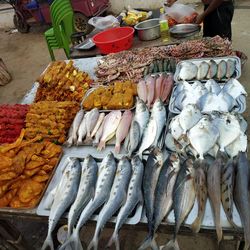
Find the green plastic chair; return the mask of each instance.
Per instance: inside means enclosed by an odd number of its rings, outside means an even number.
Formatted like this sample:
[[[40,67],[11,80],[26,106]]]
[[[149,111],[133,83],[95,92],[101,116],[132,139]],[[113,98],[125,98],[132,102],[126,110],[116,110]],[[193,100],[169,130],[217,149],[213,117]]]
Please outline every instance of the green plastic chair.
[[[73,32],[73,10],[69,0],[54,0],[54,1],[50,7],[50,11],[52,23],[53,28],[51,28],[44,33],[50,55],[53,62],[55,59],[55,55],[54,57],[53,49],[58,49],[63,48],[67,57],[68,58],[69,58],[70,50],[71,36]]]

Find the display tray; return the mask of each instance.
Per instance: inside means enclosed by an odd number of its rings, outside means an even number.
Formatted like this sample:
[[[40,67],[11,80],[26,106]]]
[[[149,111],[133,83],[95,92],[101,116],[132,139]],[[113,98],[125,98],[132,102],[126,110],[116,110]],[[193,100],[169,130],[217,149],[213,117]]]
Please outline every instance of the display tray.
[[[183,81],[179,76],[181,68],[183,63],[188,62],[194,63],[197,67],[198,66],[202,63],[200,62],[207,62],[207,63],[211,60],[213,60],[217,63],[215,64],[221,63],[219,62],[223,60],[227,61],[229,59],[235,61],[235,70],[233,76],[232,74],[232,78],[236,78],[236,79],[240,78],[241,74],[241,63],[240,58],[239,58],[235,56],[226,56],[228,57],[223,57],[205,58],[201,58],[185,60],[179,62],[176,67],[176,71],[174,77],[175,82],[179,82]],[[224,82],[230,79],[227,78],[219,79],[215,77],[212,79]],[[195,78],[191,80],[188,80],[188,82],[193,82],[199,79]],[[210,80],[206,78],[199,81],[203,81]]]
[[[245,112],[246,108],[246,96],[244,96],[243,94],[239,96],[235,99],[235,105],[232,110],[229,111],[231,112],[235,112],[241,114]],[[173,90],[170,98],[169,105],[169,111],[174,114],[180,114],[182,110],[177,107],[176,106],[175,101],[176,103],[177,93],[177,85],[182,83],[178,82],[173,88]],[[223,86],[221,83],[220,83],[219,83],[222,90]]]
[[[98,165],[100,165],[101,161],[106,154],[111,151],[110,147],[105,149],[105,150],[100,153],[97,152],[94,148],[88,147],[87,146],[88,150],[86,150],[86,147],[76,148],[74,147],[70,149],[66,149],[66,151],[60,162],[56,172],[55,173],[43,197],[37,209],[37,214],[43,216],[49,216],[50,212],[50,210],[46,208],[46,200],[49,194],[58,184],[59,183],[62,176],[64,170],[67,164],[71,157],[76,157],[82,160],[88,154],[92,155],[95,159]],[[133,211],[131,216],[127,219],[126,224],[130,224],[133,225],[139,223],[141,218],[143,205],[138,205],[134,211]],[[96,221],[97,221],[98,217],[98,214],[99,210],[92,216],[91,220]],[[115,222],[116,220],[116,215],[110,219],[111,222]],[[121,155],[116,155],[116,159],[118,159],[122,157],[122,153]],[[69,212],[65,213],[64,218],[68,218],[68,213]]]

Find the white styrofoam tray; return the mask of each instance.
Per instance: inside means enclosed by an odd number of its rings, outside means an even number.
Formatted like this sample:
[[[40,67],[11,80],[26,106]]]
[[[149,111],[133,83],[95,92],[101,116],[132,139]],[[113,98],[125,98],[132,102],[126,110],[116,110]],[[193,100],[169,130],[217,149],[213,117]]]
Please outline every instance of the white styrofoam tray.
[[[181,79],[179,79],[179,75],[181,68],[182,64],[186,62],[190,62],[196,64],[194,65],[199,66],[201,62],[207,62],[207,63],[211,60],[213,60],[218,64],[220,61],[225,60],[225,61],[229,59],[234,60],[235,62],[235,72],[233,76],[232,77],[237,79],[240,78],[241,74],[241,63],[240,58],[239,58],[236,56],[228,56],[226,57],[220,57],[206,58],[190,59],[181,61],[177,64],[176,69],[174,76],[174,81],[177,82],[184,81]],[[217,80],[222,82],[230,79],[225,78],[221,79],[217,79],[216,77],[212,79]],[[194,79],[192,80],[186,82],[193,82],[199,79]],[[205,80],[200,80],[201,82],[203,81],[210,80],[208,79],[203,79]]]
[[[108,152],[113,151],[113,147],[108,146],[101,152],[99,152],[94,148],[90,146],[85,146],[81,147],[64,148],[64,156],[62,157],[60,162],[53,177],[52,178],[50,183],[37,209],[37,214],[41,216],[49,216],[50,212],[50,210],[46,208],[46,199],[50,192],[57,186],[61,179],[64,170],[70,157],[84,158],[85,157],[89,154],[93,156],[94,158],[98,159],[102,159]],[[143,205],[138,205],[134,214],[134,216],[127,219],[126,224],[130,224],[133,225],[139,223],[141,218]],[[98,215],[93,215],[91,219],[91,220],[96,221],[97,221],[98,217]],[[111,222],[116,222],[116,217],[112,217]],[[121,158],[122,154],[118,155],[115,155],[117,159]],[[68,218],[68,213],[64,214],[64,218]]]

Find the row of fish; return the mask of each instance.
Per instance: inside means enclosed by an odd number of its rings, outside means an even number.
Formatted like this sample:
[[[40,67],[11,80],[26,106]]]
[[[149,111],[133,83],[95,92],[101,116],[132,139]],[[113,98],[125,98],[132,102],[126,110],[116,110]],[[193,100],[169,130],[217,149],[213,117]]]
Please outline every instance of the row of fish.
[[[169,108],[171,112],[175,113],[179,113],[186,105],[191,104],[197,104],[202,112],[207,113],[214,111],[226,112],[230,112],[232,111],[240,113],[244,112],[246,108],[246,99],[247,93],[245,89],[238,80],[232,78],[223,85],[217,83],[215,80],[211,79],[204,83],[199,82],[201,81],[196,81],[192,84],[185,81],[176,85],[173,92]]]
[[[151,107],[155,100],[157,100],[159,97],[163,102],[167,102],[169,99],[172,91],[173,85],[173,75],[171,74],[159,74],[161,75],[151,76],[147,76],[145,80],[140,80],[138,84],[137,85],[137,89],[138,97],[146,103],[148,107]]]
[[[245,153],[240,151],[234,159],[229,159],[222,153],[218,153],[216,159],[206,158],[205,161],[194,161],[190,158],[183,159],[175,152],[171,154],[165,161],[163,154],[159,149],[155,149],[149,156],[145,168],[145,172],[143,180],[144,201],[148,226],[148,235],[142,243],[139,249],[159,249],[155,239],[156,232],[160,224],[168,215],[172,209],[174,210],[175,222],[174,239],[166,243],[161,249],[168,250],[176,250],[180,249],[178,244],[177,237],[180,227],[192,210],[196,200],[198,204],[198,211],[196,217],[191,225],[193,232],[198,233],[200,229],[205,213],[207,200],[209,198],[212,209],[218,240],[219,243],[222,239],[221,214],[221,204],[230,223],[237,229],[237,225],[233,222],[233,208],[235,204],[241,219],[241,222],[244,229],[245,243],[245,250],[249,249],[250,243],[250,213],[249,209],[250,203],[250,194],[249,190],[250,178],[250,170],[248,161]]]
[[[85,113],[82,109],[77,113],[70,129],[68,139],[66,143],[67,146],[78,145],[82,145],[92,143],[95,147],[96,145],[98,150],[102,150],[105,146],[108,141],[109,141],[115,136],[116,139],[115,144],[115,152],[119,154],[120,150],[122,141],[126,138],[129,130],[133,115],[131,111],[127,110],[123,113],[118,110],[107,113],[100,112],[96,107],[90,111]]]
[[[68,230],[67,239],[60,249],[65,249],[69,246],[73,249],[77,250],[82,249],[79,233],[81,229],[99,208],[101,208],[99,213],[95,232],[93,238],[87,249],[97,249],[99,236],[106,223],[110,220],[112,216],[118,212],[114,232],[108,244],[110,246],[115,242],[116,248],[120,250],[118,234],[120,229],[138,205],[142,205],[143,201],[141,188],[144,170],[144,165],[138,156],[133,157],[131,161],[125,156],[120,159],[118,163],[110,151],[98,167],[96,160],[92,156],[88,155],[81,164],[78,158],[71,159],[66,167],[62,178],[56,189],[53,202],[50,211],[48,233],[42,249],[50,248],[54,249],[52,237],[52,233],[63,214],[69,209],[68,218]]]
[[[225,113],[213,112],[209,115],[203,115],[195,104],[189,104],[184,108],[180,114],[172,118],[169,126],[169,130],[165,140],[166,147],[171,150],[183,154],[190,154],[200,159],[204,159],[206,153],[215,158],[218,151],[225,152],[232,158],[236,156],[240,151],[245,152],[247,148],[247,137],[245,134],[247,127],[246,121],[239,115],[231,113]]]
[[[223,79],[229,79],[236,76],[236,60],[233,58],[224,58],[226,59],[221,59],[217,61],[213,60],[214,59],[209,60],[188,61],[184,61],[177,65],[177,68],[176,75],[175,79],[180,80],[188,80],[186,81],[197,79],[197,80],[214,79],[222,80]]]
[[[124,144],[125,148],[128,153],[128,156],[130,156],[134,153],[136,153],[141,157],[144,151],[151,148],[161,145],[163,146],[164,142],[162,143],[164,136],[164,128],[166,124],[167,114],[166,108],[162,101],[158,98],[154,103],[152,108],[150,112],[146,104],[142,99],[138,99],[136,105],[135,114],[132,121],[128,135],[125,140]]]

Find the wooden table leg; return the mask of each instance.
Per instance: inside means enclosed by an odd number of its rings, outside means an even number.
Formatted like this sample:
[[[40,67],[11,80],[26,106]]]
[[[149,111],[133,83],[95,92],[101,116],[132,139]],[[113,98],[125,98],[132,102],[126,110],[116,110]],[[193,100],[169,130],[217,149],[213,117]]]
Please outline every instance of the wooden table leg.
[[[0,236],[6,243],[6,245],[10,245],[14,248],[6,248],[9,249],[28,250],[33,250],[33,247],[29,246],[28,244],[16,227],[8,221],[4,220],[0,220]]]

